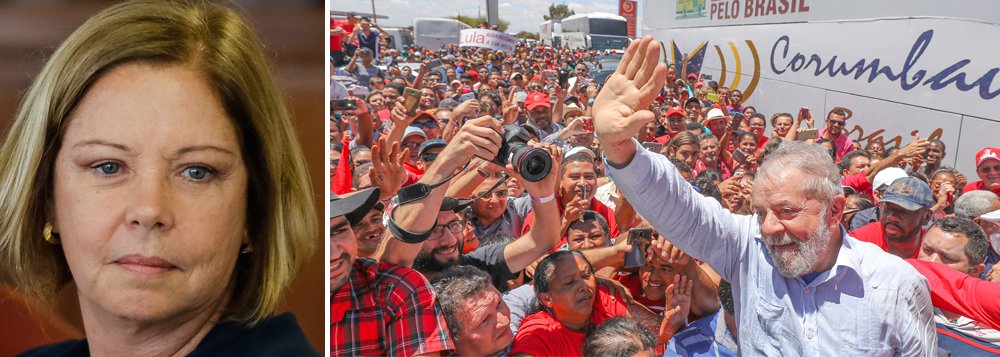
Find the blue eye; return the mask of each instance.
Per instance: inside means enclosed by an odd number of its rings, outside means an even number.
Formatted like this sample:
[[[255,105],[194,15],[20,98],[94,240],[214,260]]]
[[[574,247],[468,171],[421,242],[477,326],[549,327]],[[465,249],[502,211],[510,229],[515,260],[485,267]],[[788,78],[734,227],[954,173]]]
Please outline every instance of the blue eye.
[[[113,175],[119,172],[121,168],[121,164],[114,162],[106,162],[98,165],[96,168],[101,174],[108,175]]]
[[[184,168],[183,175],[193,180],[197,181],[201,181],[207,179],[212,173],[210,169],[203,166],[199,166],[195,165]]]

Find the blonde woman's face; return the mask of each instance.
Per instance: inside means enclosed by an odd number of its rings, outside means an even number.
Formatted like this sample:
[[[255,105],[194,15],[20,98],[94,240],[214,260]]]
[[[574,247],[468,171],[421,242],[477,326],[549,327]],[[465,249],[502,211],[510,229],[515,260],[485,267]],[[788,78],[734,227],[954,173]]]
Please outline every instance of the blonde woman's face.
[[[54,169],[53,220],[78,291],[84,318],[110,317],[139,322],[159,322],[183,319],[213,311],[223,304],[244,236],[248,177],[236,131],[209,84],[192,70],[180,66],[154,67],[142,64],[125,64],[107,73],[91,87],[70,116]]]

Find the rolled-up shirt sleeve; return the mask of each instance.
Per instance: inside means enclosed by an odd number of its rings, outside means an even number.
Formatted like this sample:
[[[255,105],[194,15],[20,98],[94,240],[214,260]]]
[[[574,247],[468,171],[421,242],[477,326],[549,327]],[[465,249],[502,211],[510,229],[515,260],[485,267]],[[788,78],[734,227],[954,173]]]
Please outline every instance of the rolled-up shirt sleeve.
[[[694,258],[709,263],[726,281],[731,281],[738,276],[739,263],[745,256],[749,241],[754,235],[752,218],[748,216],[737,216],[722,208],[718,201],[698,194],[665,156],[647,151],[633,139],[637,151],[632,161],[623,168],[616,168],[605,161],[605,166],[608,174],[638,213],[652,225],[666,239]]]

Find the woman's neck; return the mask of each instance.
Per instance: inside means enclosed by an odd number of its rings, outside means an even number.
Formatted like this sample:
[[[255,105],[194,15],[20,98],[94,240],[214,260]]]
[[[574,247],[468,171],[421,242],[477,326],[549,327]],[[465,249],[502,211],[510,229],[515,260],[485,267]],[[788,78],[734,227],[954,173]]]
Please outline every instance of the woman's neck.
[[[576,332],[587,333],[590,325],[590,316],[585,315],[575,316],[571,316],[568,314],[562,314],[564,315],[555,316],[558,321],[566,328]]]
[[[159,321],[140,321],[117,315],[87,301],[81,296],[81,310],[91,356],[113,356],[132,355],[155,356],[185,356],[193,352],[204,338],[219,321],[228,303],[231,290],[227,290],[217,301],[195,310],[182,312],[178,315]]]

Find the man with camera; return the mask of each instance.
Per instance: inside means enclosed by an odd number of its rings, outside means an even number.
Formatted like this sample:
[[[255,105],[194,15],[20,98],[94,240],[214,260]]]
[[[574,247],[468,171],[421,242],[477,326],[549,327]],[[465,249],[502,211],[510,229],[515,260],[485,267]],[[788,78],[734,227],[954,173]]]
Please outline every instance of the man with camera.
[[[508,131],[515,131],[518,127],[502,126],[498,120],[490,116],[484,116],[467,122],[415,185],[401,189],[395,199],[397,205],[389,214],[388,229],[395,238],[386,239],[376,256],[382,261],[410,268],[418,259],[422,266],[414,267],[429,278],[448,267],[459,264],[476,266],[488,272],[499,289],[506,290],[504,282],[536,260],[554,249],[559,241],[558,223],[560,215],[555,200],[554,187],[559,176],[535,171],[536,167],[527,167],[523,163],[541,159],[540,154],[549,157],[550,167],[559,165],[562,156],[557,147],[534,144],[529,147]],[[483,247],[463,256],[457,236],[462,231],[454,222],[462,222],[458,215],[446,205],[455,199],[444,197],[452,178],[475,157],[494,162],[503,162],[509,174],[520,181],[531,197],[533,210],[542,223],[518,239],[505,245],[492,245]],[[527,159],[512,160],[520,155],[531,156]]]
[[[734,215],[722,209],[716,200],[700,196],[679,174],[667,158],[645,151],[632,137],[655,115],[647,109],[663,85],[667,68],[659,62],[660,44],[648,36],[631,44],[594,104],[595,128],[604,148],[607,172],[633,207],[665,237],[687,254],[710,265],[723,279],[732,283],[740,329],[739,348],[742,355],[936,355],[936,336],[927,281],[909,264],[874,247],[851,238],[840,225],[845,203],[838,170],[823,147],[799,142],[783,143],[761,164],[753,186],[753,216]]]

